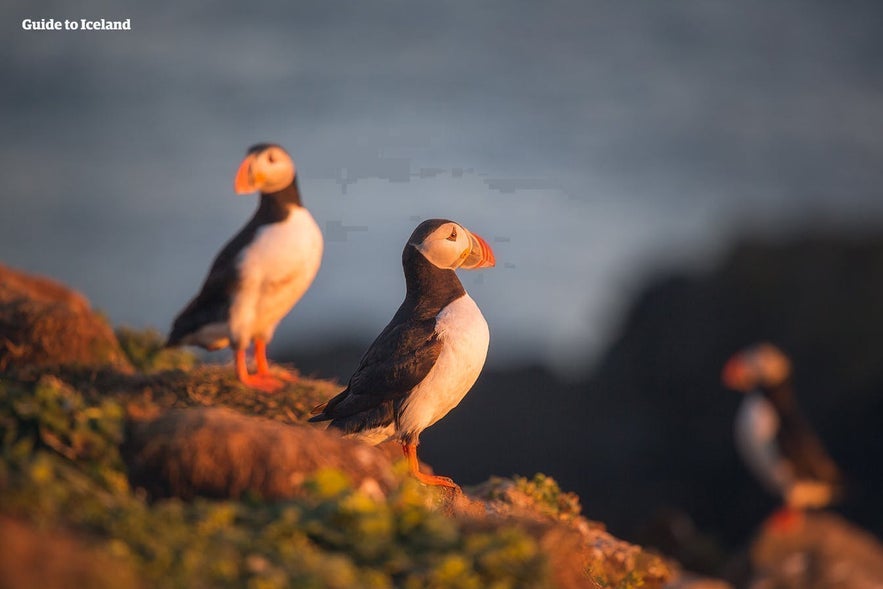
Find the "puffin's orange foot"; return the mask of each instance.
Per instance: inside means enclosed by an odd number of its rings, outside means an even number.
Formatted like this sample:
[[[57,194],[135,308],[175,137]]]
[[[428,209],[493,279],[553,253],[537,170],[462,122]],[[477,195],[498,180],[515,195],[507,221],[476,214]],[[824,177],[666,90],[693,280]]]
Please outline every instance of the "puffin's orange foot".
[[[402,444],[403,453],[408,463],[409,471],[417,480],[426,485],[441,486],[453,489],[456,493],[462,493],[461,488],[449,478],[441,476],[424,474],[419,469],[419,461],[417,457],[417,444],[406,442]]]
[[[267,374],[252,374],[240,377],[240,382],[247,386],[261,391],[267,393],[273,393],[283,387],[284,383],[279,379]]]
[[[461,487],[455,483],[450,478],[442,476],[425,474],[418,471],[419,472],[412,473],[421,483],[433,486],[441,486],[453,489],[455,493],[462,493]]]

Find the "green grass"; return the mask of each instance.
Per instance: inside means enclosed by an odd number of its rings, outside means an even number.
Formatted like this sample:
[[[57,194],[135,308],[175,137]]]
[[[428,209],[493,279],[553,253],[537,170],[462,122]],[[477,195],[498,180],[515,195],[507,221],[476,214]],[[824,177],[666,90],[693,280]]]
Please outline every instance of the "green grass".
[[[416,588],[497,589],[553,587],[549,547],[541,548],[543,526],[576,526],[584,522],[578,496],[562,491],[553,479],[541,474],[511,479],[494,478],[474,490],[475,495],[508,507],[512,516],[484,516],[481,503],[477,515],[450,517],[440,491],[422,486],[399,469],[395,488],[384,498],[355,489],[343,471],[321,470],[311,476],[296,499],[269,503],[252,496],[240,501],[178,500],[149,501],[142,490],[130,487],[120,448],[126,433],[126,415],[153,415],[174,407],[222,407],[287,423],[302,423],[313,407],[342,389],[336,382],[304,378],[272,395],[258,394],[236,381],[231,366],[200,365],[190,352],[163,349],[160,334],[121,329],[116,333],[135,373],[106,368],[56,367],[49,369],[26,367],[0,378],[0,518],[13,518],[45,543],[58,536],[83,544],[79,559],[92,562],[94,587],[117,586],[120,579],[137,577],[145,587],[198,588]],[[599,587],[659,587],[667,574],[663,560],[630,546],[628,561],[596,555],[583,573]],[[52,557],[67,553],[63,541]]]
[[[3,515],[20,518],[43,530],[64,529],[77,533],[121,565],[132,568],[150,587],[408,587],[507,588],[548,586],[548,572],[544,556],[532,538],[514,527],[489,532],[465,531],[459,523],[431,508],[433,492],[406,477],[385,502],[353,489],[343,472],[319,471],[307,483],[307,494],[297,500],[274,503],[251,501],[165,500],[151,503],[129,486],[118,448],[124,433],[124,396],[85,394],[55,376],[45,376],[33,383],[0,379],[0,426],[2,430],[2,459],[0,477]]]
[[[165,337],[154,329],[139,330],[126,327],[121,327],[114,331],[124,353],[132,365],[142,373],[154,373],[166,370],[180,369],[187,370],[194,368],[198,361],[195,354],[182,348],[164,348]]]

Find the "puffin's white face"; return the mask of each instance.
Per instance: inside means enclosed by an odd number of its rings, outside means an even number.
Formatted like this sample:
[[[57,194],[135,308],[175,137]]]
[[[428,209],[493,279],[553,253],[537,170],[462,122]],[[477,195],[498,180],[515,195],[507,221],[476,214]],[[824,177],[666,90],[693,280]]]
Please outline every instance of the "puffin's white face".
[[[766,343],[762,343],[753,346],[733,356],[725,365],[722,376],[722,380],[727,387],[742,392],[749,392],[761,386],[775,386],[780,384],[790,376],[791,370],[790,362],[783,352],[773,345]]]
[[[261,150],[249,153],[240,165],[235,178],[234,187],[237,194],[246,194],[258,191],[265,193],[273,193],[288,187],[294,180],[296,168],[289,154],[279,146],[270,145]]]
[[[431,233],[420,244],[414,244],[424,257],[437,267],[445,269],[474,269],[495,266],[495,260],[493,251],[485,240],[476,234],[470,232],[457,223],[449,222],[443,224]]]

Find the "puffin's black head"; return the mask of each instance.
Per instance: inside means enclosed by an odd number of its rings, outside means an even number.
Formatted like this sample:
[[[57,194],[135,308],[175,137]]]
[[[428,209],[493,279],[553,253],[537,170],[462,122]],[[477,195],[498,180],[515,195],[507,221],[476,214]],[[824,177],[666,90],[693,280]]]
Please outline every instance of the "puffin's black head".
[[[281,146],[275,144],[261,143],[250,147],[245,158],[239,166],[234,182],[234,189],[237,194],[246,194],[258,191],[269,194],[286,188],[292,184],[296,173],[296,169],[291,157]]]
[[[722,382],[729,388],[745,393],[761,388],[775,387],[785,382],[791,376],[791,364],[789,359],[781,350],[769,343],[758,343],[736,354],[725,364],[722,374]]]
[[[452,221],[444,219],[432,219],[423,222],[415,229],[408,241],[406,248],[415,248],[428,262],[441,269],[475,269],[495,266],[495,259],[492,249],[484,239]]]

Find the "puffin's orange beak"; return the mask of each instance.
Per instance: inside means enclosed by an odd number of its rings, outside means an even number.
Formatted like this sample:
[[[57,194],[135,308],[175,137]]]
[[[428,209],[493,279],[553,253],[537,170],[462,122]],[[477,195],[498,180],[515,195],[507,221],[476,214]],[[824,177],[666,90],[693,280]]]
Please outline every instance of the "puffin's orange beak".
[[[731,389],[743,392],[748,392],[754,385],[751,372],[747,364],[739,354],[729,359],[723,369],[721,378],[724,385]]]
[[[234,189],[237,194],[248,194],[256,191],[258,188],[256,180],[252,172],[252,166],[256,158],[255,154],[249,154],[241,163],[237,171],[234,182]]]
[[[483,238],[476,234],[469,232],[469,235],[472,246],[466,258],[459,268],[466,269],[475,269],[495,266],[495,257],[491,248],[487,242]]]

